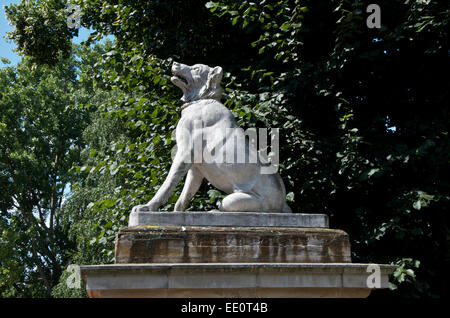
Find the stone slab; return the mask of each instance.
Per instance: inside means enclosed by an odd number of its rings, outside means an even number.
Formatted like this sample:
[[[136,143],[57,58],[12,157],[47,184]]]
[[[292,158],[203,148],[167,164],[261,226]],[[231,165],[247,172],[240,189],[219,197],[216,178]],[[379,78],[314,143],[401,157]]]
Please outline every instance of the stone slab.
[[[116,237],[115,262],[123,264],[130,263],[237,263],[297,263],[301,262],[320,263],[351,263],[351,256],[349,238],[345,231],[322,228],[252,227],[231,227],[167,226],[138,226],[120,230]]]
[[[368,270],[370,264],[330,263],[289,263],[206,263],[194,264],[122,264],[81,266],[80,271],[90,297],[181,297],[185,298],[194,297],[210,298],[219,297],[265,297],[367,297],[374,287],[369,287],[367,283],[372,271]],[[388,288],[388,277],[397,266],[379,264],[380,282],[379,288]]]
[[[324,214],[285,213],[247,212],[204,212],[200,211],[180,212],[142,212],[132,211],[129,217],[129,227],[144,225],[167,226],[171,225],[176,226],[227,226],[242,227],[246,226],[251,227],[306,227],[329,228],[328,216]]]

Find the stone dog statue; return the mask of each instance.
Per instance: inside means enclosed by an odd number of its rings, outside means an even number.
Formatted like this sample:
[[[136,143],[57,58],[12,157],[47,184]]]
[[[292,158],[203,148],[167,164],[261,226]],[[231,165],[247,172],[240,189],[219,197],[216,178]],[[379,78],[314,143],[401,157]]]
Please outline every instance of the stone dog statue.
[[[199,188],[205,177],[214,187],[228,194],[220,204],[219,210],[225,212],[292,212],[285,200],[286,194],[285,187],[281,178],[278,173],[261,173],[261,169],[266,163],[258,156],[253,162],[249,160],[235,160],[240,150],[249,154],[247,159],[256,154],[256,149],[247,141],[236,145],[235,138],[243,137],[244,133],[238,126],[233,115],[220,101],[222,90],[220,84],[223,73],[222,68],[218,66],[213,68],[202,64],[190,66],[174,62],[172,68],[173,76],[170,81],[182,90],[183,94],[181,100],[186,103],[182,106],[181,118],[176,129],[176,137],[177,149],[171,168],[165,181],[156,194],[147,204],[134,207],[132,211],[157,211],[160,206],[166,203],[169,197],[182,178],[187,174],[181,195],[175,205],[175,211],[184,211]],[[205,157],[214,153],[214,161]]]

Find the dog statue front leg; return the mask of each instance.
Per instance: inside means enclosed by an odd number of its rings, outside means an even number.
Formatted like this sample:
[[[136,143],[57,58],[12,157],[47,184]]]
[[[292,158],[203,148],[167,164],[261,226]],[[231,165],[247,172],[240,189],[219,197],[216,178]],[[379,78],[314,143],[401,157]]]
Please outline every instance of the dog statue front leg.
[[[133,208],[133,211],[147,212],[150,211],[157,211],[160,206],[166,203],[169,197],[175,188],[186,174],[192,164],[185,163],[183,159],[175,157],[175,159],[171,167],[168,175],[166,179],[163,184],[157,192],[155,196],[145,205],[139,205]]]
[[[174,211],[183,211],[186,209],[193,197],[199,189],[202,183],[203,177],[197,169],[193,165],[189,170],[187,174],[185,182],[184,187],[181,194],[174,207]]]

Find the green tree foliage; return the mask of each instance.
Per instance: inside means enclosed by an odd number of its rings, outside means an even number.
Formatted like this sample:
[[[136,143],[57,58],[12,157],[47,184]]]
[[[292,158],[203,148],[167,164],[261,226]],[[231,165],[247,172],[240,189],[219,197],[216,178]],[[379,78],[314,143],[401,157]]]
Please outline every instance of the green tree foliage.
[[[448,293],[449,241],[448,217],[450,144],[448,134],[449,112],[448,48],[449,11],[445,1],[378,1],[381,11],[381,28],[369,29],[366,24],[368,2],[355,0],[326,1],[270,0],[253,2],[233,0],[211,1],[155,1],[145,2],[114,0],[79,0],[83,13],[82,24],[95,30],[92,41],[108,34],[114,35],[115,42],[96,64],[95,83],[115,97],[106,99],[94,108],[97,117],[84,133],[88,147],[82,151],[83,164],[74,169],[79,181],[68,215],[77,212],[80,218],[68,218],[79,248],[74,259],[90,262],[111,261],[114,235],[119,227],[125,225],[130,208],[151,198],[167,174],[173,142],[171,134],[179,117],[179,91],[168,82],[171,61],[220,65],[224,68],[224,104],[231,109],[242,127],[281,127],[280,169],[288,190],[288,199],[295,211],[330,214],[331,227],[347,230],[352,241],[353,261],[386,262],[400,264],[392,278],[394,294],[408,296],[438,296]],[[204,186],[192,205],[196,209],[210,209],[221,194]],[[45,63],[41,50],[32,50],[25,53]],[[172,209],[176,193],[163,209]],[[55,52],[64,51],[64,47],[53,46],[48,49]],[[16,18],[26,15],[25,11],[15,9]],[[15,37],[20,38],[23,32],[18,27]],[[103,252],[101,257],[95,256],[97,247]]]
[[[47,1],[37,1],[25,0],[18,4],[6,7],[5,13],[10,22],[14,25],[14,29],[9,33],[7,38],[15,41],[18,45],[18,53],[29,56],[38,64],[56,65],[61,57],[67,58],[71,55],[72,45],[71,38],[79,34],[76,28],[71,29],[67,27],[66,2],[57,0]],[[38,55],[33,52],[40,52]]]
[[[0,183],[1,187],[0,200],[0,228],[1,232],[0,257],[0,292],[2,296],[28,297],[50,296],[53,287],[58,281],[64,265],[68,262],[72,241],[68,239],[67,230],[64,225],[65,215],[61,213],[64,195],[77,178],[70,168],[81,163],[80,151],[85,147],[82,134],[89,121],[89,111],[80,105],[95,101],[95,88],[80,75],[80,69],[88,67],[91,50],[79,48],[77,58],[62,59],[52,68],[36,67],[29,58],[25,58],[16,68],[6,67],[0,70]]]

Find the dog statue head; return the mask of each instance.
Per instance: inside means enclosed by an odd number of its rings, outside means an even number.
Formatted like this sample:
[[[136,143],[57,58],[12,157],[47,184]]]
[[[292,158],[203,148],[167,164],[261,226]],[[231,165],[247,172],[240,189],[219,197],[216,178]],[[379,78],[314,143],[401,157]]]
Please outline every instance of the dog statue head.
[[[180,88],[183,93],[181,100],[186,103],[196,101],[202,99],[213,99],[220,100],[222,93],[222,89],[220,84],[223,74],[223,69],[219,66],[212,68],[206,65],[200,64],[196,64],[192,66],[174,62],[171,69],[173,75],[171,78],[172,83]]]

